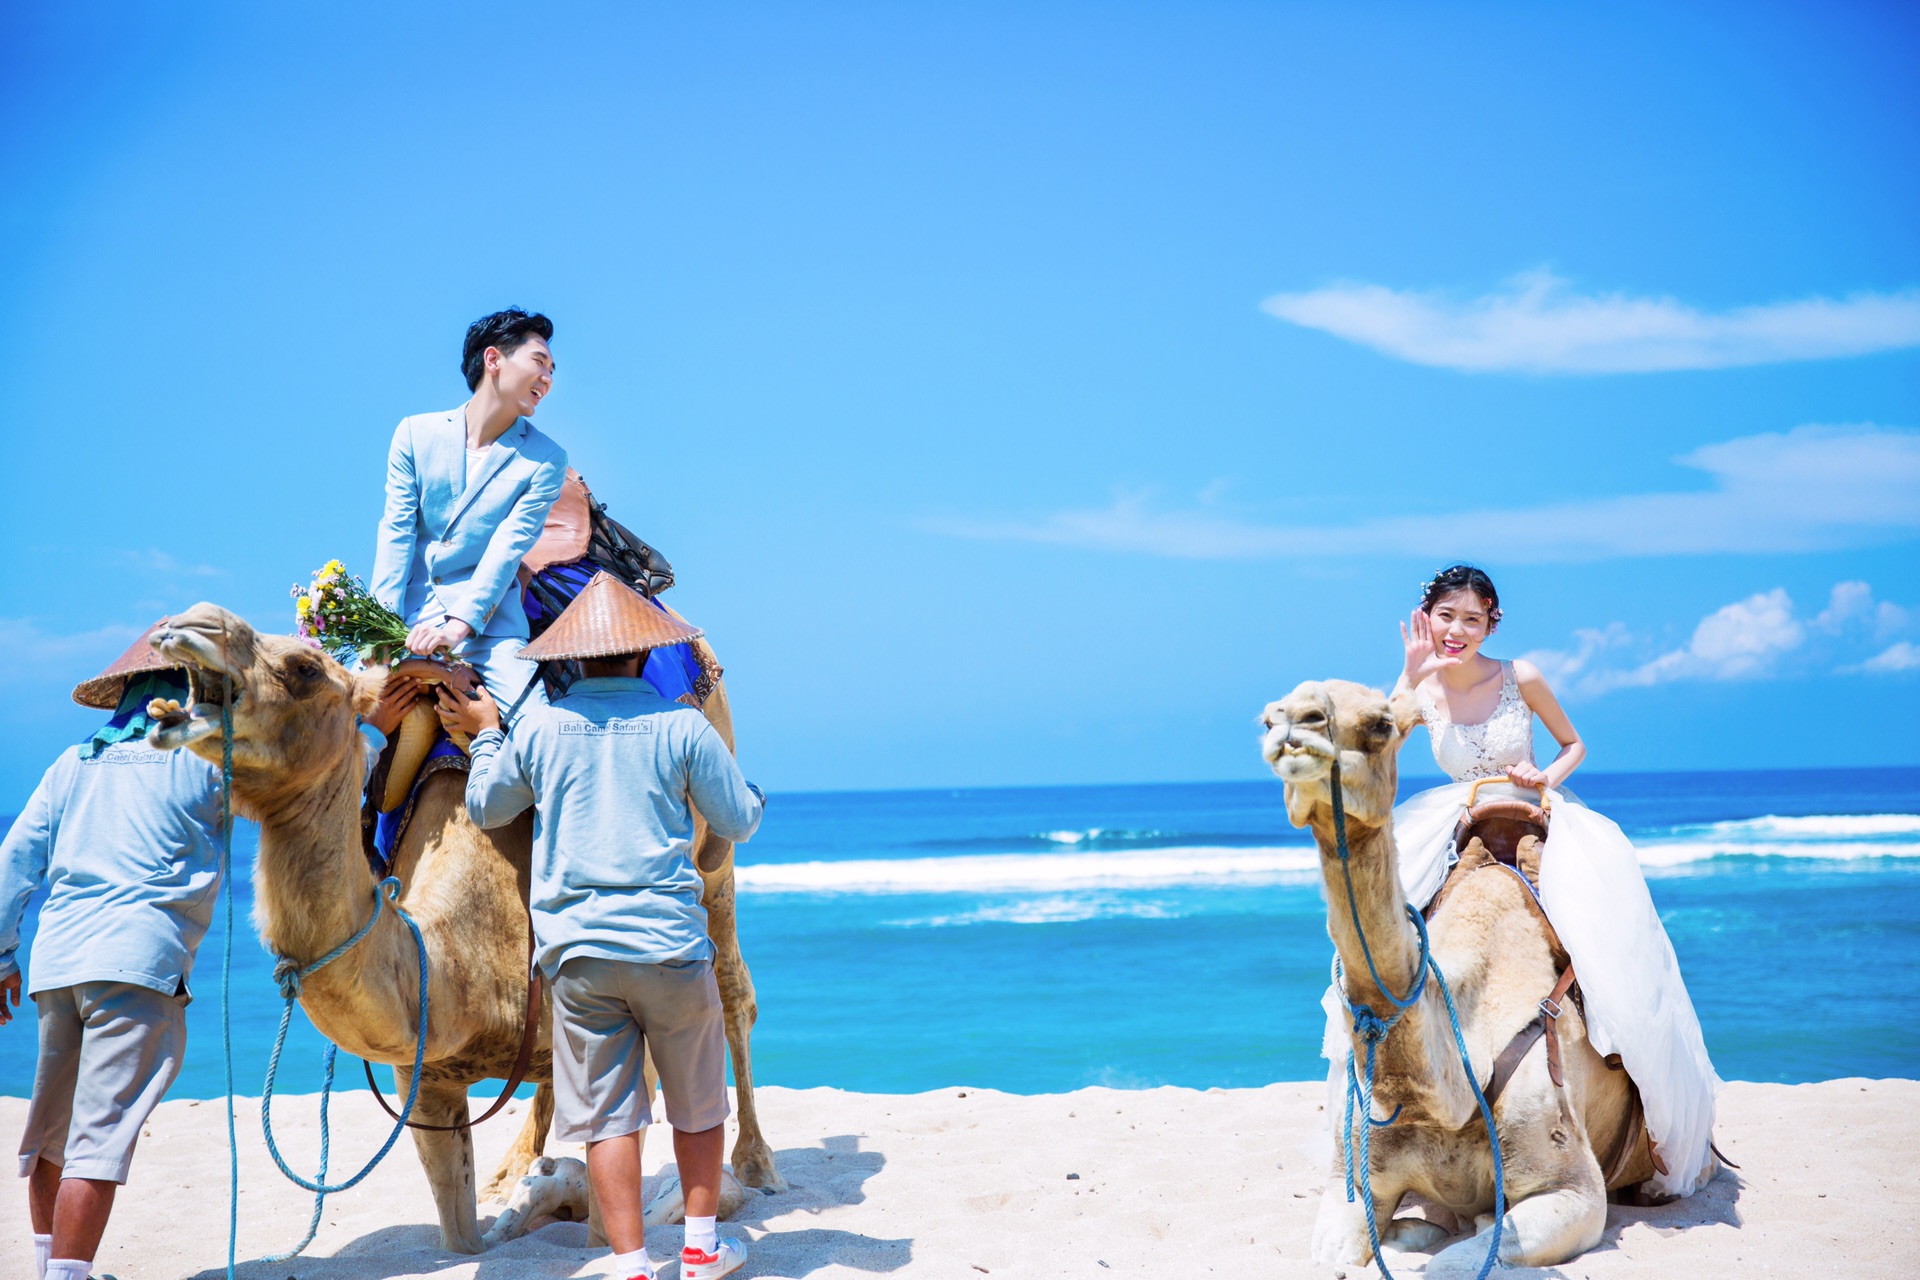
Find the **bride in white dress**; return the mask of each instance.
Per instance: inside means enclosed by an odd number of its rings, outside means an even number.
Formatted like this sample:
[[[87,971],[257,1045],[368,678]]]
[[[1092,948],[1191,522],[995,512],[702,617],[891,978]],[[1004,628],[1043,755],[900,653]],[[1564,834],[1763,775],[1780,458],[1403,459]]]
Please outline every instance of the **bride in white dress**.
[[[1641,1092],[1649,1134],[1665,1173],[1657,1173],[1646,1189],[1659,1196],[1684,1196],[1700,1188],[1716,1170],[1709,1152],[1720,1081],[1712,1066],[1670,942],[1655,910],[1633,847],[1616,824],[1584,806],[1563,784],[1586,755],[1585,746],[1539,670],[1525,661],[1496,661],[1479,652],[1500,621],[1497,593],[1485,572],[1457,564],[1435,576],[1402,632],[1407,658],[1395,692],[1412,691],[1430,733],[1435,759],[1453,782],[1416,794],[1394,809],[1394,832],[1401,881],[1412,906],[1425,908],[1456,858],[1451,839],[1472,782],[1502,776],[1509,782],[1482,788],[1485,797],[1543,789],[1551,794],[1550,828],[1540,870],[1540,899],[1577,972],[1590,1040],[1602,1055],[1617,1054]],[[1535,715],[1558,743],[1561,750],[1543,769],[1535,763],[1532,746]],[[1342,1024],[1329,1039],[1344,1060],[1347,1038]]]

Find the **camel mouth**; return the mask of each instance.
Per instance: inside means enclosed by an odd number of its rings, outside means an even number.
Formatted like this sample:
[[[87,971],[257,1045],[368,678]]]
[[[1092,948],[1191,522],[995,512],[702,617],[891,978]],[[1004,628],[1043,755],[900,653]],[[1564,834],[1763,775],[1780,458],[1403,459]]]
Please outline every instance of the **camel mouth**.
[[[155,634],[150,642],[155,650],[184,668],[189,686],[188,707],[169,710],[159,718],[156,728],[148,739],[159,750],[174,750],[221,732],[223,712],[238,708],[244,694],[239,683],[227,677],[218,649],[210,639],[187,629],[167,628]]]
[[[1334,746],[1327,738],[1295,721],[1281,719],[1271,726],[1262,743],[1262,755],[1277,776],[1290,783],[1311,782],[1330,771],[1334,755]]]
[[[218,709],[199,703],[190,711],[175,712],[163,718],[158,727],[149,734],[148,740],[155,748],[165,751],[175,750],[221,732],[221,725]]]

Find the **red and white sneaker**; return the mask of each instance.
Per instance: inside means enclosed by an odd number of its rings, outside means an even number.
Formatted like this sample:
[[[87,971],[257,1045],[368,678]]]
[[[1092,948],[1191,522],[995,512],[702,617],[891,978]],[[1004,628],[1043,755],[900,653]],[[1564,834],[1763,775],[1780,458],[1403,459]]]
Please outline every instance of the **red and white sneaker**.
[[[692,1246],[683,1247],[679,1280],[718,1280],[739,1268],[746,1261],[747,1252],[745,1244],[735,1238],[720,1238],[714,1251],[709,1252]]]

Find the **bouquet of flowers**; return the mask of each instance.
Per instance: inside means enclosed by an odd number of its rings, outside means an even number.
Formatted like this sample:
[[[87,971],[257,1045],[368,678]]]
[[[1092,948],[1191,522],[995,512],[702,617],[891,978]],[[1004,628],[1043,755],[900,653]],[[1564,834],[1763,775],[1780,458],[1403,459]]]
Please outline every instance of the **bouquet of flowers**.
[[[348,576],[341,561],[334,558],[314,573],[309,587],[293,586],[298,636],[344,663],[357,657],[364,664],[384,663],[404,642],[410,630],[401,617],[375,599],[358,578]]]

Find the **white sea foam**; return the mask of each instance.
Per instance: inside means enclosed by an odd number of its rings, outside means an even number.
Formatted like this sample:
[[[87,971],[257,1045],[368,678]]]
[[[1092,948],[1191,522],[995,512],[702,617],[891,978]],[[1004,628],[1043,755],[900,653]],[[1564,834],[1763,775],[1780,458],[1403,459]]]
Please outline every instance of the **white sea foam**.
[[[1205,846],[992,854],[737,865],[736,879],[755,893],[876,894],[1046,894],[1069,890],[1109,889],[1132,891],[1168,886],[1224,887],[1313,882],[1318,869],[1318,851],[1306,844],[1257,847]],[[1653,871],[1737,857],[1848,861],[1920,858],[1920,840],[1899,838],[1920,835],[1920,814],[1773,816],[1679,827],[1634,841],[1642,864]],[[1140,912],[1110,901],[1105,906],[1051,899],[898,923],[966,923],[989,918],[1041,922]],[[1051,842],[1071,848],[1112,834],[1094,828],[1044,833]]]
[[[1165,904],[1152,901],[1127,901],[1108,894],[1097,895],[1051,896],[991,904],[965,912],[883,921],[886,927],[903,928],[942,927],[1005,923],[1020,924],[1045,924],[1078,923],[1098,919],[1126,918],[1139,919],[1169,919],[1181,914]]]
[[[1635,849],[1643,866],[1658,867],[1700,862],[1718,858],[1745,857],[1811,859],[1845,861],[1882,858],[1920,858],[1920,842],[1868,841],[1832,841],[1778,842],[1697,840],[1664,842],[1637,843]]]
[[[1005,854],[748,865],[736,866],[737,882],[755,892],[840,893],[939,893],[1040,892],[1073,888],[1141,888],[1166,885],[1221,883],[1272,883],[1318,871],[1318,852],[1309,846],[1259,848],[1199,847],[1050,854]]]
[[[1855,861],[1865,859],[1899,859],[1920,857],[1920,841],[1898,838],[1920,835],[1920,814],[1887,813],[1859,815],[1766,816],[1676,827],[1664,835],[1636,840],[1635,845],[1643,866],[1670,867],[1722,858],[1747,857]]]
[[[1920,814],[1885,813],[1861,815],[1768,816],[1678,828],[1676,833],[1700,833],[1732,838],[1745,836],[1817,840],[1838,837],[1870,837],[1920,834]]]

